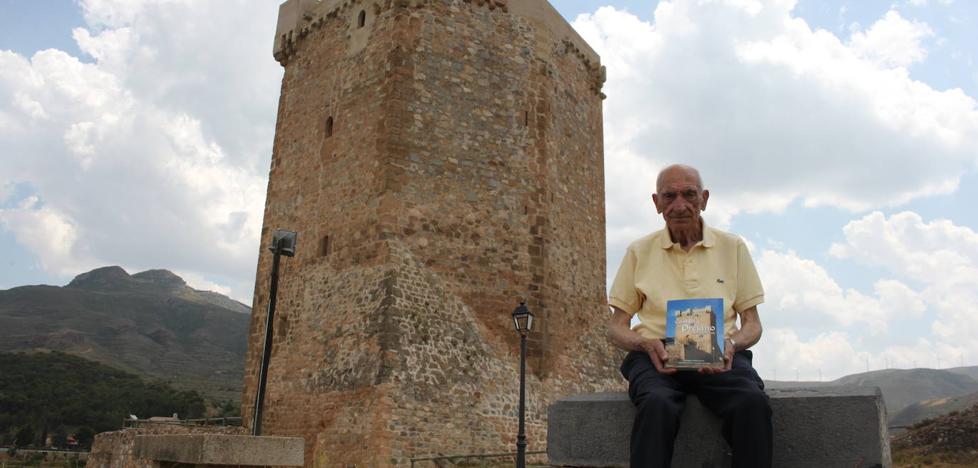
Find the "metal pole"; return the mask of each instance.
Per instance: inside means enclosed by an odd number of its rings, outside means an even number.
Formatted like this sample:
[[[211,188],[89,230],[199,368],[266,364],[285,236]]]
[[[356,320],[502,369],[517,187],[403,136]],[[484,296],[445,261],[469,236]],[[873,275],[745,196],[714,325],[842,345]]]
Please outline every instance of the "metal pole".
[[[274,250],[268,308],[267,309],[266,327],[263,352],[257,392],[254,411],[252,430],[252,435],[257,436],[261,434],[261,424],[264,399],[268,368],[272,350],[273,330],[273,320],[277,295],[278,273],[280,258],[280,246],[276,245]]]
[[[525,371],[526,349],[526,334],[521,332],[520,351],[520,378],[519,411],[519,430],[517,440],[517,453],[516,468],[526,468],[525,454],[527,445],[525,431]]]

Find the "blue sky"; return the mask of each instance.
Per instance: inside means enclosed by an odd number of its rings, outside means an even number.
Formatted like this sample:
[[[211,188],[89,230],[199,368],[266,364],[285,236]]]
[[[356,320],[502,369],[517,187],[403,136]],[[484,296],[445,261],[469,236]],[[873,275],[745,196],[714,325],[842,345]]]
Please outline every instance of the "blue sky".
[[[628,242],[662,225],[648,201],[656,171],[668,163],[685,162],[699,166],[713,195],[706,215],[709,223],[742,235],[750,245],[768,293],[760,309],[766,330],[755,362],[764,377],[830,378],[884,365],[899,367],[978,364],[978,318],[973,311],[978,295],[978,214],[971,201],[978,199],[978,3],[961,0],[834,1],[746,0],[685,1],[556,0],[551,2],[601,55],[608,71],[605,130],[609,270],[614,271]],[[64,284],[76,274],[101,265],[118,264],[133,272],[151,268],[171,268],[197,288],[217,290],[250,301],[281,69],[269,53],[278,3],[262,1],[0,0],[0,289],[29,283]]]

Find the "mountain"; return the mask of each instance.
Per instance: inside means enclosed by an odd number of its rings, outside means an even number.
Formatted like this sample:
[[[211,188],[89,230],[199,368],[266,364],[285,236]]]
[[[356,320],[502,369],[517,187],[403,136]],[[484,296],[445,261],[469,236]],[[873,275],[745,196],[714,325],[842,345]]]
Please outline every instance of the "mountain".
[[[889,415],[894,415],[908,406],[919,401],[978,392],[978,381],[968,376],[944,370],[934,369],[919,368],[915,369],[890,369],[852,375],[841,378],[835,381],[842,385],[879,386],[883,393]]]
[[[77,275],[66,287],[95,291],[105,292],[112,291],[119,292],[123,291],[151,293],[162,293],[178,297],[193,302],[210,304],[244,314],[250,314],[250,307],[221,294],[210,291],[203,291],[190,288],[183,279],[168,270],[160,269],[147,270],[130,276],[125,270],[117,266],[108,266]]]
[[[974,379],[978,381],[978,366],[967,366],[963,367],[959,367],[951,368],[947,369],[948,371],[960,374],[969,376]]]
[[[931,419],[956,411],[960,411],[978,404],[978,392],[960,395],[928,400],[919,401],[908,406],[898,413],[890,416],[889,423],[889,427],[906,427],[917,423],[926,419]]]
[[[978,405],[974,405],[960,411],[956,411],[918,424],[893,439],[891,443],[894,466],[978,466]]]
[[[250,315],[249,307],[219,294],[190,288],[182,278],[166,270],[152,270],[130,275],[121,267],[111,266],[80,274],[66,286],[24,286],[0,291],[0,352],[29,351],[59,351],[90,359],[138,375],[171,382],[176,388],[195,389],[214,399],[239,400]]]
[[[922,401],[968,394],[978,391],[978,381],[965,372],[954,372],[950,370],[917,368],[915,369],[890,369],[873,371],[846,376],[830,382],[789,382],[767,381],[766,385],[771,388],[838,385],[876,386],[881,389],[888,414],[891,418],[910,405]]]

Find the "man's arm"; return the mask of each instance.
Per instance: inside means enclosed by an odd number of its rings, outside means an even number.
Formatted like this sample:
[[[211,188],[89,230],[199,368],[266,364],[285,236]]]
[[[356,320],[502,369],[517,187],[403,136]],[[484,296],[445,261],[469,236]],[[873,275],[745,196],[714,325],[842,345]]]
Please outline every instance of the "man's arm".
[[[705,368],[700,369],[700,373],[713,374],[727,371],[732,368],[733,356],[736,351],[746,350],[758,342],[762,333],[762,328],[758,312],[755,305],[739,313],[741,324],[741,328],[726,339],[726,345],[724,351],[724,357],[726,365],[723,369]],[[731,339],[735,342],[735,346],[731,346]]]
[[[664,362],[669,358],[661,341],[643,337],[629,327],[631,319],[628,313],[612,305],[614,311],[610,319],[607,330],[607,337],[614,345],[624,350],[644,352],[649,355],[650,359],[659,373],[670,374],[677,372],[675,368],[670,369],[664,367]]]
[[[749,308],[739,313],[741,324],[740,329],[730,336],[736,343],[735,351],[746,350],[758,342],[762,334],[762,327],[756,305]]]

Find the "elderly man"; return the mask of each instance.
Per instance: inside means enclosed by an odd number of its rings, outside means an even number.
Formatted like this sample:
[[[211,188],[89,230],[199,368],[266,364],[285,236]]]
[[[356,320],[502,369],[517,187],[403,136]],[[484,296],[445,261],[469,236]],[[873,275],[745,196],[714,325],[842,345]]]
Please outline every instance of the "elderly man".
[[[608,338],[617,346],[629,352],[619,370],[629,381],[629,395],[637,410],[631,437],[631,467],[638,468],[670,466],[685,395],[692,394],[723,420],[723,434],[733,450],[733,467],[758,468],[771,466],[772,444],[771,411],[762,381],[752,367],[750,347],[760,339],[762,329],[756,305],[763,303],[763,290],[746,245],[739,237],[706,226],[699,214],[706,208],[709,197],[696,168],[675,164],[659,173],[653,199],[657,212],[665,218],[666,228],[633,242],[628,248],[611,289],[609,303],[613,310],[608,329]],[[663,344],[666,328],[666,305],[669,300],[719,298],[723,300],[724,352],[725,368],[707,368],[691,371],[667,367],[668,356]],[[636,313],[640,320],[634,329],[629,324]]]

